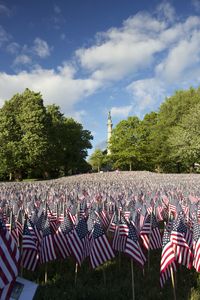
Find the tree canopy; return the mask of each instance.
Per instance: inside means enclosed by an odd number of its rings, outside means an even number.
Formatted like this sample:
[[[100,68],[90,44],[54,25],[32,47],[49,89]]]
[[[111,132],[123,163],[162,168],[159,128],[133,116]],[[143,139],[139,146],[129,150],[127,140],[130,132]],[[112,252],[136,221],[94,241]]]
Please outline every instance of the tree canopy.
[[[122,170],[145,170],[165,172],[188,172],[195,169],[193,169],[195,163],[200,163],[200,140],[199,136],[200,128],[200,88],[187,90],[183,90],[177,91],[163,102],[157,112],[153,112],[146,114],[142,120],[133,115],[126,120],[123,120],[118,123],[113,130],[110,142],[110,146],[111,152],[110,159],[113,169],[118,168]]]
[[[85,160],[87,156],[87,150],[92,147],[91,143],[92,137],[90,131],[83,129],[82,125],[71,118],[67,118],[60,112],[60,108],[55,105],[44,106],[42,95],[26,89],[22,94],[16,94],[9,101],[8,99],[0,110],[0,166],[0,175],[4,180],[9,175],[11,179],[22,178],[22,176],[53,177],[70,173],[77,173],[84,170],[88,170],[89,166]]]

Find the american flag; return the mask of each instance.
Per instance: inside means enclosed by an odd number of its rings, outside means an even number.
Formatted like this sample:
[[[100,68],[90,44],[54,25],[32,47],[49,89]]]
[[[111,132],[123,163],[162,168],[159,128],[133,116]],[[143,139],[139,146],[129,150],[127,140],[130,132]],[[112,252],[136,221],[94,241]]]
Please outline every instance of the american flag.
[[[107,261],[111,259],[115,256],[113,251],[110,245],[103,229],[101,225],[99,220],[97,220],[94,225],[90,242],[91,251],[90,252],[90,261],[93,269],[94,268],[95,268]]]
[[[18,274],[19,265],[20,261],[20,254],[16,244],[11,235],[9,231],[7,230],[5,225],[1,219],[0,220],[0,246],[1,244],[0,251],[0,291],[1,299],[9,299],[12,288],[12,284],[14,283],[16,278]]]
[[[194,255],[193,260],[193,265],[197,272],[200,272],[200,226],[197,221],[197,220],[194,221],[193,230],[193,251]]]
[[[43,210],[42,212],[38,218],[36,223],[34,224],[35,226],[35,232],[38,239],[38,242],[40,245],[43,235],[44,226],[46,221],[45,215]]]
[[[121,219],[119,223],[116,227],[112,244],[112,248],[115,250],[123,252],[125,250],[126,240],[129,232],[129,228],[127,224],[127,222],[124,217],[121,217]]]
[[[68,234],[67,237],[69,244],[69,245],[71,252],[74,256],[79,265],[81,265],[81,264],[85,258],[89,255],[90,250],[89,243],[89,233],[87,223],[87,219],[85,218],[81,218],[83,219],[80,219],[75,229]]]
[[[155,215],[153,213],[150,215],[148,214],[144,222],[143,228],[142,229],[140,233],[143,243],[144,247],[148,250],[149,249],[158,249],[162,247],[162,241],[161,236],[156,219]]]
[[[177,203],[176,205],[174,200],[170,203],[169,204],[169,215],[172,213],[175,218],[177,215]]]
[[[158,205],[156,208],[156,217],[158,221],[163,221],[163,210],[164,210],[162,205]]]
[[[63,221],[54,235],[54,238],[55,244],[59,253],[60,257],[64,259],[69,256],[70,256],[70,250],[68,242],[67,235],[73,229],[73,225],[68,215],[66,215]]]
[[[105,210],[98,210],[100,211],[96,212],[97,215],[100,219],[104,229],[107,230],[108,227],[110,223],[110,217]]]
[[[171,276],[171,271],[170,269],[171,267],[173,272],[176,271],[176,257],[174,251],[172,242],[170,240],[170,234],[167,230],[166,228],[165,228],[163,236],[162,245],[162,250],[160,266],[160,283],[161,287],[163,287],[165,283]]]
[[[184,222],[182,214],[179,214],[177,220],[173,221],[171,235],[170,234],[170,239],[174,246],[176,257],[178,263],[184,265],[188,268],[190,269],[192,266],[192,252],[190,247],[191,245],[191,234],[188,227],[187,226]]]
[[[22,244],[22,250],[21,265],[26,269],[33,271],[35,271],[36,267],[37,267],[39,255],[38,257],[38,251],[36,241],[30,231],[28,227],[28,223],[27,220],[25,220],[24,225],[23,235]]]
[[[51,230],[51,229],[47,215],[45,217],[45,222],[44,226],[42,239],[41,244],[40,253],[40,257],[41,263],[45,263],[56,259],[55,244],[54,246],[53,236]]]
[[[47,212],[48,218],[50,222],[50,225],[53,231],[56,232],[58,228],[59,224],[59,222],[58,218],[57,213],[52,212],[48,204],[47,205]]]
[[[13,211],[11,211],[10,224],[10,228],[11,234],[15,241],[18,246],[19,244],[19,238],[18,229],[16,225],[14,213],[13,215]]]
[[[115,212],[112,217],[111,220],[110,224],[108,228],[108,230],[109,232],[114,233],[116,229],[118,222],[118,214]]]
[[[69,207],[68,210],[68,214],[73,224],[75,225],[77,220],[77,211],[75,203],[74,205]]]
[[[139,243],[137,232],[136,228],[132,222],[131,221],[128,225],[129,232],[127,237],[126,242],[124,253],[125,253],[128,255],[137,263],[142,267],[143,267],[146,260],[145,255],[144,255]]]
[[[24,215],[22,209],[19,209],[17,218],[16,223],[16,224],[18,231],[19,237],[22,238],[23,231],[23,227]]]

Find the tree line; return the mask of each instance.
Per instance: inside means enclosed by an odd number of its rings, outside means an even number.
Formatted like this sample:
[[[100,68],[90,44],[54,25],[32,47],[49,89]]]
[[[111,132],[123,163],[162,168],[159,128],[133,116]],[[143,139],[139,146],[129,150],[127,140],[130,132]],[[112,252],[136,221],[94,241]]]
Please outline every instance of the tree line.
[[[89,160],[94,170],[104,168],[109,169],[132,170],[145,170],[163,172],[189,172],[194,171],[195,165],[200,164],[200,87],[196,89],[191,87],[189,90],[181,90],[177,91],[170,97],[165,99],[159,108],[157,112],[153,112],[146,114],[142,120],[135,116],[129,117],[125,120],[120,121],[113,130],[110,142],[111,155],[106,155],[106,151],[102,152],[100,149],[96,149]]]
[[[8,179],[13,180],[25,178],[53,178],[70,174],[89,171],[90,167],[86,160],[88,149],[92,148],[91,141],[93,138],[90,131],[83,129],[82,125],[71,118],[67,118],[61,112],[59,107],[54,104],[45,106],[44,105],[41,93],[37,93],[27,89],[21,94],[16,94],[11,99],[6,101],[0,111],[0,180],[6,180]]]

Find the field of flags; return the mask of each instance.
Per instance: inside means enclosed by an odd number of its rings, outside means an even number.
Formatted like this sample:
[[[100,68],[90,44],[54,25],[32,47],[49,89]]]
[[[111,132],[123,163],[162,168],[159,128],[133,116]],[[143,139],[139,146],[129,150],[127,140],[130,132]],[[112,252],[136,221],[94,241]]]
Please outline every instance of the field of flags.
[[[157,280],[161,290],[170,284],[175,298],[178,287],[176,275],[182,268],[194,273],[200,273],[200,174],[156,174],[148,172],[106,172],[108,173],[87,174],[68,177],[50,181],[11,183],[0,183],[0,300],[9,299],[17,276],[32,272],[36,274],[41,268],[44,272],[44,282],[48,280],[49,266],[55,262],[64,262],[71,259],[74,264],[74,285],[76,286],[77,278],[82,267],[86,268],[86,262],[91,272],[107,264],[117,261],[123,266],[123,259],[130,262],[130,284],[132,292],[132,299],[135,299],[135,292],[134,272],[139,271],[143,277],[150,269],[154,254],[159,255],[159,274]],[[106,281],[106,275],[103,268],[104,285]]]

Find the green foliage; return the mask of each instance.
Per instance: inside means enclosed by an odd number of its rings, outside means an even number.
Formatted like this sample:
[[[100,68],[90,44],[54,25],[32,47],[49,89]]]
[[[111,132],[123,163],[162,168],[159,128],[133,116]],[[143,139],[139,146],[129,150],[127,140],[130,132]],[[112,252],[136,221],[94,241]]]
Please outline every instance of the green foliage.
[[[4,106],[0,110],[0,144],[2,145],[0,149],[0,178],[7,178],[8,176],[12,179],[20,179],[24,176],[31,177],[54,177],[70,173],[76,173],[82,171],[88,171],[89,167],[85,160],[87,153],[87,149],[92,147],[90,142],[92,135],[88,130],[84,130],[82,125],[70,118],[66,118],[60,111],[59,107],[55,105],[44,106],[41,94],[26,89],[23,93],[14,95],[11,100],[5,102]]]
[[[89,160],[90,165],[91,163],[92,168],[94,171],[98,171],[99,172],[103,164],[105,155],[104,155],[100,149],[96,149],[90,157]]]
[[[140,155],[139,151],[138,150],[138,138],[139,140],[138,131],[140,120],[136,117],[129,117],[127,120],[123,120],[119,123],[117,125],[114,129],[111,136],[110,143],[111,155],[114,161],[114,167],[118,168],[125,168],[125,169],[129,167],[130,170],[137,167],[140,159],[139,155]]]
[[[178,126],[181,122],[183,118],[187,115],[189,110],[193,107],[200,102],[200,89],[196,89],[190,88],[189,90],[183,91],[178,91],[171,97],[165,100],[161,106],[158,115],[158,120],[157,125],[155,129],[155,137],[154,142],[156,150],[158,154],[157,159],[157,164],[165,171],[171,172],[175,171],[180,172],[180,163],[183,167],[185,165],[185,161],[179,156],[174,154],[174,150],[171,154],[171,141],[170,136],[173,136],[175,134],[179,134],[178,131],[174,132],[174,127]],[[184,169],[181,170],[184,171]]]
[[[200,102],[193,107],[191,107],[187,114],[185,114],[177,125],[173,127],[172,132],[168,139],[171,149],[171,157],[176,159],[187,164],[187,165],[192,166],[196,162],[200,161],[200,139],[199,135],[200,129]]]
[[[145,170],[164,172],[183,172],[194,171],[193,167],[195,162],[199,163],[200,157],[200,141],[198,135],[200,128],[200,89],[189,88],[191,89],[184,91],[178,91],[172,96],[168,98],[162,103],[158,112],[153,112],[144,116],[143,120],[140,120],[136,117],[131,117],[118,123],[114,129],[111,139],[111,155],[114,167],[126,170],[130,169]]]

